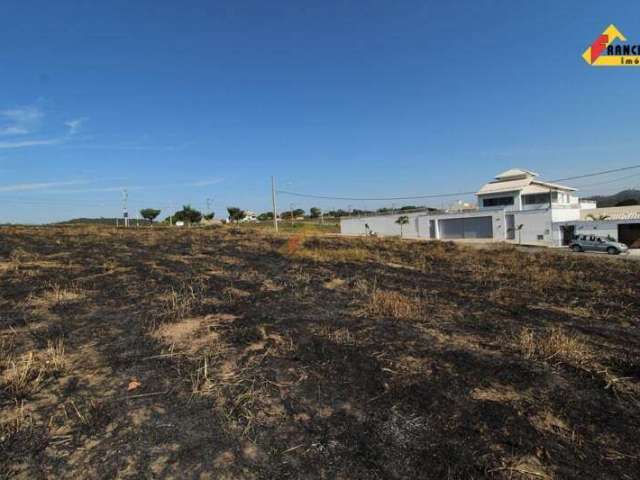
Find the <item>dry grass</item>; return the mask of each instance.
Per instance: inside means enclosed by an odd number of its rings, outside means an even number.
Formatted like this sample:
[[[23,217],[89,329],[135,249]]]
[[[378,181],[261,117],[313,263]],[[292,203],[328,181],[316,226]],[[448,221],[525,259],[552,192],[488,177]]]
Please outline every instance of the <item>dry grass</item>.
[[[531,329],[527,328],[522,329],[517,338],[517,344],[524,357],[528,359],[536,359],[548,362],[555,363],[562,362],[577,366],[582,366],[587,365],[593,360],[593,354],[582,340],[566,333],[560,328],[555,327],[539,332],[535,332]]]
[[[49,373],[60,373],[64,372],[67,366],[64,343],[62,339],[59,339],[55,341],[48,341],[48,344],[44,354],[44,364],[45,370]]]
[[[161,312],[160,317],[162,321],[179,321],[190,315],[199,301],[195,288],[191,285],[184,285],[178,288],[171,287],[171,290],[161,297]],[[155,328],[156,323],[154,319],[152,328]]]
[[[371,315],[379,317],[386,317],[398,320],[414,319],[420,316],[422,309],[422,305],[419,299],[407,296],[397,291],[382,290],[375,288],[371,294],[368,302],[366,306],[366,312]]]
[[[27,305],[34,307],[53,308],[67,305],[76,302],[84,297],[83,293],[76,285],[64,286],[58,283],[52,282],[46,284],[44,290],[39,294],[31,294],[27,300]]]
[[[319,335],[338,345],[349,346],[356,346],[358,343],[356,334],[346,327],[336,328],[329,324],[322,324],[318,330],[318,335]]]
[[[245,227],[214,229],[0,229],[0,257],[6,260],[17,247],[34,254],[17,269],[0,269],[0,423],[11,438],[0,440],[0,477],[110,478],[121,476],[198,477],[205,472],[216,478],[499,478],[630,478],[639,468],[640,391],[638,278],[640,263],[616,259],[524,252],[513,247],[470,248],[452,243],[325,237],[263,234]],[[133,376],[139,385],[129,392]]]
[[[39,389],[46,375],[46,371],[45,366],[33,352],[30,352],[22,358],[9,363],[9,367],[5,370],[3,378],[3,388],[12,398],[21,399],[28,397]]]
[[[65,371],[66,367],[65,348],[62,339],[54,342],[48,342],[47,348],[41,352],[37,352],[31,351],[17,358],[5,359],[5,363],[6,367],[3,373],[2,381],[4,390],[10,397],[18,400],[26,398],[32,395],[40,389],[44,381],[51,376],[59,374]]]
[[[16,405],[15,411],[12,416],[11,420],[0,422],[0,439],[7,439],[14,435],[23,431],[33,426],[33,418],[26,412],[24,399],[18,403],[16,400]]]
[[[366,249],[360,246],[350,246],[338,248],[334,248],[320,244],[314,241],[307,241],[303,236],[293,236],[288,239],[285,248],[285,252],[289,255],[295,258],[311,260],[317,262],[362,262],[371,259],[371,253]]]

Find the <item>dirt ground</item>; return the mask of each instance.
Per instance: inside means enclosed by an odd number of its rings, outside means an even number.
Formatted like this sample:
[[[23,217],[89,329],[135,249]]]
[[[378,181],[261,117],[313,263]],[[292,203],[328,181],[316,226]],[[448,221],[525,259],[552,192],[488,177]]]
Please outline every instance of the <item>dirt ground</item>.
[[[497,478],[502,479],[599,478],[634,479],[640,471],[640,264],[605,257],[565,255],[548,251],[522,252],[509,245],[480,250],[450,243],[273,235],[244,228],[195,229],[23,228],[0,228],[0,476],[18,478],[399,479]]]

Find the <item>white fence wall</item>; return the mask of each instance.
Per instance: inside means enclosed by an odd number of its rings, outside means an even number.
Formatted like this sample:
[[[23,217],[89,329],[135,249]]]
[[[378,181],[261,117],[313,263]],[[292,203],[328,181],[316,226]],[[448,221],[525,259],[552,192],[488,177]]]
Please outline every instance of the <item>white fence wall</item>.
[[[453,218],[463,218],[483,216],[492,216],[493,240],[498,241],[503,241],[507,238],[505,213],[514,215],[515,226],[524,225],[520,231],[516,230],[513,242],[528,245],[562,246],[562,233],[559,226],[566,224],[576,224],[576,234],[593,234],[601,236],[609,235],[614,238],[618,238],[617,223],[635,223],[631,221],[607,221],[597,222],[575,220],[580,212],[575,209],[546,209],[509,212],[488,209],[480,211],[439,214],[431,214],[427,212],[401,213],[364,217],[340,218],[340,228],[343,235],[363,236],[367,233],[365,225],[369,225],[369,231],[381,236],[400,236],[400,226],[394,222],[402,215],[409,217],[409,223],[403,227],[404,237],[409,238],[420,238],[427,239],[431,238],[429,220],[435,220],[437,225],[438,221]],[[439,238],[439,229],[436,225],[436,238]]]
[[[553,225],[560,231],[560,225],[575,225],[575,235],[595,235],[601,237],[605,237],[609,236],[613,238],[617,241],[618,239],[618,224],[640,223],[640,220],[614,220],[594,221],[583,220],[583,221],[566,222],[566,223]]]
[[[547,209],[542,210],[514,212],[515,218],[515,225],[516,229],[514,242],[530,245],[551,245],[555,243],[552,231],[552,224],[551,211]],[[520,224],[524,226],[518,232],[517,228]]]
[[[420,231],[421,226],[418,223],[418,216],[425,216],[425,212],[418,212],[414,213],[398,213],[391,215],[385,215],[362,217],[342,217],[340,220],[340,230],[342,235],[363,235],[367,234],[366,225],[369,227],[369,231],[381,236],[399,236],[401,231],[400,226],[396,222],[399,217],[404,215],[409,218],[409,223],[402,227],[404,237],[411,238],[425,237],[429,231]]]

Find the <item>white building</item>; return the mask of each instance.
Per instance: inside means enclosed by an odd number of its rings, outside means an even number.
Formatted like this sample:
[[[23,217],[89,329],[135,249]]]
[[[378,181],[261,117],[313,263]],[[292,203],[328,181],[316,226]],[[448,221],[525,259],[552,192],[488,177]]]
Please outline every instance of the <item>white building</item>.
[[[409,223],[403,226],[403,236],[410,238],[439,239],[485,239],[535,245],[558,246],[569,243],[573,235],[585,229],[584,223],[589,221],[584,217],[583,212],[597,210],[594,202],[581,201],[575,194],[575,188],[539,180],[536,173],[528,170],[512,169],[502,173],[485,185],[477,192],[478,208],[474,210],[439,212],[417,212],[405,214],[409,219]],[[383,236],[400,234],[400,225],[395,222],[402,213],[397,213],[354,218],[342,218],[340,222],[341,233],[345,235],[365,235],[370,232]],[[617,239],[619,227],[617,223],[607,229],[609,235]],[[623,227],[635,232],[634,227]]]
[[[257,213],[249,210],[245,210],[247,211],[244,211],[244,216],[240,221],[240,223],[251,222],[257,222]]]

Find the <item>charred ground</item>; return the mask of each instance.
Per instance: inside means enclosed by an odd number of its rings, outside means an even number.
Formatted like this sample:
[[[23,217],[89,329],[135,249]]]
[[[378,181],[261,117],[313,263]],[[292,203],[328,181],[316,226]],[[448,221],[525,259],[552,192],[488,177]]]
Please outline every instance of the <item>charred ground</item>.
[[[478,250],[454,244],[295,236],[279,237],[247,229],[187,230],[153,229],[61,228],[4,228],[0,230],[0,475],[15,477],[133,478],[137,477],[406,479],[431,478],[634,478],[640,470],[640,264],[619,259],[560,255],[552,252],[524,253],[506,246]]]

